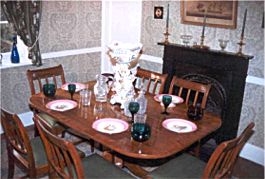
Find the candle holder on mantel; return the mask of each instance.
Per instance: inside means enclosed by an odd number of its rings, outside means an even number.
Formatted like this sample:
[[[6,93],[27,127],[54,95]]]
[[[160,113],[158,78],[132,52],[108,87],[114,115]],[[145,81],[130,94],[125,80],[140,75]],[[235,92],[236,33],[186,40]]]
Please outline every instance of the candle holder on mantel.
[[[203,34],[201,37],[200,45],[193,45],[194,48],[198,48],[206,50],[210,49],[209,48],[209,46],[205,46],[204,44],[204,40],[205,36]]]
[[[163,33],[165,37],[165,39],[163,43],[164,44],[169,44],[170,43],[168,39],[168,36],[171,34],[168,32],[168,28],[166,28],[166,32],[164,33]]]
[[[239,49],[237,53],[237,55],[241,56],[245,54],[242,53],[242,49],[245,44],[244,41],[243,43],[244,38],[245,37],[241,36],[240,41],[241,42],[237,43],[239,45]]]

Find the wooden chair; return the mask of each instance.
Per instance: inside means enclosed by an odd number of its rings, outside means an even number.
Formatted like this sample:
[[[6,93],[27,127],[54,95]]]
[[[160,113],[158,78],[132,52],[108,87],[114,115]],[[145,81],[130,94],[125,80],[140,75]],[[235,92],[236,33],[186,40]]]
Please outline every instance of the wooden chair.
[[[50,178],[57,178],[58,176],[62,178],[134,178],[116,166],[100,157],[99,155],[93,154],[81,160],[73,144],[65,140],[54,135],[45,128],[41,121],[37,119],[36,124],[39,131],[41,137],[44,143],[48,159],[48,162],[50,166]]]
[[[50,83],[54,83],[56,88],[59,88],[60,84],[64,84],[65,83],[65,79],[64,72],[62,65],[59,65],[54,67],[41,69],[31,70],[27,70],[27,76],[31,92],[31,95],[38,93],[43,91],[42,86],[43,88],[43,84]],[[53,133],[59,135],[57,134],[62,134],[63,138],[64,137],[65,127],[56,122],[52,117],[44,113],[39,113],[35,111],[34,112],[34,118],[38,117],[44,120],[45,122],[46,120],[45,125],[51,129],[52,129]]]
[[[186,80],[178,78],[175,76],[174,76],[171,82],[169,92],[171,94],[176,94],[179,96],[184,98],[185,100],[186,105],[190,105],[189,104],[191,101],[193,106],[198,105],[203,109],[205,109],[209,93],[211,86],[210,84],[206,85],[199,83]],[[176,86],[178,89],[178,93],[176,93],[175,88]]]
[[[254,123],[250,123],[240,136],[236,138],[222,143],[216,148],[214,152],[211,156],[207,164],[197,158],[187,154],[182,154],[178,157],[172,160],[161,166],[157,169],[150,173],[148,177],[155,178],[202,178],[206,179],[211,178],[230,178],[234,166],[240,152],[243,147],[253,133]]]
[[[36,137],[32,139],[30,139],[22,123],[17,115],[10,113],[3,109],[1,109],[1,122],[6,140],[6,144],[8,157],[8,178],[13,178],[14,174],[15,165],[23,169],[27,172],[27,177],[34,178],[41,176],[48,173],[48,164],[43,143],[42,142],[40,137]]]
[[[51,83],[55,84],[56,88],[60,88],[60,86],[66,82],[62,65],[58,65],[58,66],[47,68],[32,70],[27,70],[27,76],[31,92],[31,95],[41,92],[44,90],[42,88],[43,84]],[[55,119],[48,115],[44,113],[36,111],[34,111],[34,117],[32,118],[40,118],[43,122],[44,120],[44,125],[49,128],[52,133],[57,135],[62,134],[62,137],[64,137],[66,131],[70,133],[75,136],[74,132],[70,130],[58,123],[57,123]],[[79,140],[74,141],[75,145],[85,141],[80,138],[77,139]],[[94,142],[90,139],[91,148],[92,152],[94,149]],[[35,131],[36,135],[37,131]]]
[[[163,93],[164,87],[166,80],[166,79],[168,75],[166,74],[162,74],[143,69],[139,67],[137,69],[136,77],[139,77],[141,80],[141,85],[144,85],[146,82],[147,80],[146,91],[152,94],[157,94],[155,93],[161,94]],[[160,87],[159,85],[160,83]]]

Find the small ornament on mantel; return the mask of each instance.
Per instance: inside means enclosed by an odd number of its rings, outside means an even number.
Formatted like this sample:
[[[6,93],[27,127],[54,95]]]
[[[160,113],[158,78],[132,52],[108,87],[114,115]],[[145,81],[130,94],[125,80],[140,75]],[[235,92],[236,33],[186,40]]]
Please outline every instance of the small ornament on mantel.
[[[169,44],[168,36],[170,35],[168,31],[169,23],[169,3],[167,6],[167,10],[166,25],[166,32],[164,33],[165,39],[163,43],[165,44]]]
[[[243,40],[244,40],[244,34],[246,21],[247,13],[247,9],[245,9],[244,17],[243,22],[241,33],[240,38],[240,42],[238,43],[239,47],[239,52],[238,50],[237,55],[244,55],[242,52],[242,48],[245,44]]]

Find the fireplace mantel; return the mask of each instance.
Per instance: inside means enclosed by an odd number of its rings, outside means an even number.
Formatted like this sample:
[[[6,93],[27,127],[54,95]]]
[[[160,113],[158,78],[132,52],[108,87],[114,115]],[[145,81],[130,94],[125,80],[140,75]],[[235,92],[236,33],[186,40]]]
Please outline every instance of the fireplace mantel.
[[[163,74],[167,73],[169,75],[164,89],[164,93],[168,91],[171,79],[175,75],[181,78],[189,79],[195,81],[212,84],[212,88],[210,93],[208,102],[212,104],[207,104],[207,110],[212,110],[209,108],[218,107],[218,105],[212,103],[216,101],[221,101],[219,107],[222,120],[222,126],[214,137],[218,143],[236,137],[240,118],[246,78],[248,69],[249,61],[254,56],[242,55],[237,55],[236,53],[224,52],[210,49],[208,50],[195,48],[171,43],[167,45],[158,42],[159,45],[164,45],[163,68]]]

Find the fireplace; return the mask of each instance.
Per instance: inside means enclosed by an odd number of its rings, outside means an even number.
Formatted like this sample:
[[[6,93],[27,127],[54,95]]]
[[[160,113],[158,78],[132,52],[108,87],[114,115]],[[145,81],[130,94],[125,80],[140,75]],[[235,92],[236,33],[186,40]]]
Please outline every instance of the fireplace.
[[[217,143],[236,137],[239,123],[244,91],[249,61],[254,56],[248,56],[246,55],[240,56],[234,53],[222,52],[221,51],[197,49],[176,44],[164,45],[163,68],[163,74],[167,73],[169,75],[164,89],[164,93],[168,91],[171,79],[175,75],[178,77],[190,80],[207,84],[212,84],[206,107],[205,109],[221,116],[222,122],[222,126],[213,136]]]

